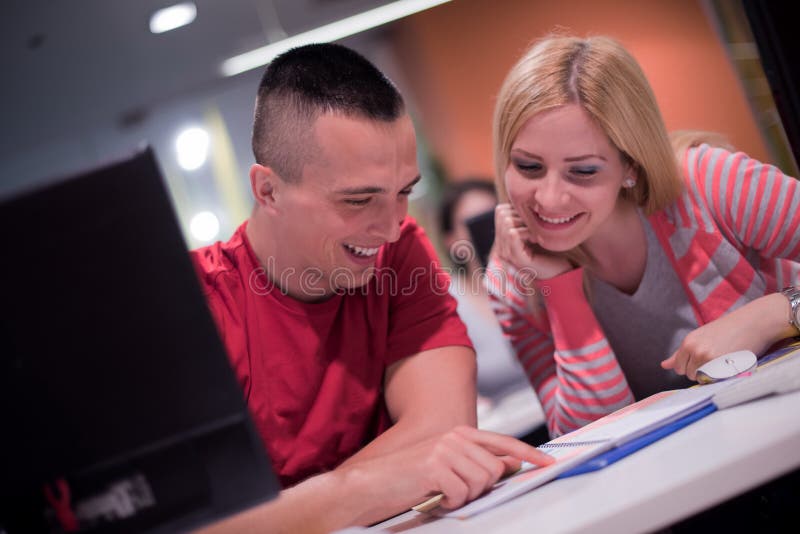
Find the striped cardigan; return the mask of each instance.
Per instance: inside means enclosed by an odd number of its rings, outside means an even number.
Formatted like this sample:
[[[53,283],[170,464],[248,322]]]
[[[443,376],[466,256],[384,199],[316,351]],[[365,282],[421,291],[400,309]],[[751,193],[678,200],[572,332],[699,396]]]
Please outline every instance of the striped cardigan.
[[[756,298],[800,281],[800,182],[782,174],[776,167],[760,163],[743,154],[703,145],[687,151],[681,165],[688,187],[672,206],[648,216],[659,241],[683,285],[699,325],[706,324]],[[583,270],[579,268],[548,280],[535,280],[534,286],[543,299],[547,313],[533,314],[514,269],[493,257],[486,275],[494,310],[543,406],[551,437],[571,431],[633,402],[633,396],[617,360],[587,300],[582,288]]]

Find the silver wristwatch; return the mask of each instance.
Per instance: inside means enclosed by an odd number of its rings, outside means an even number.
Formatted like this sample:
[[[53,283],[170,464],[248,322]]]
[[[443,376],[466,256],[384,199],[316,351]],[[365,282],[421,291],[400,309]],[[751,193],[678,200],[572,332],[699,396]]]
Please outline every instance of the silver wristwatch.
[[[789,301],[790,306],[789,317],[789,324],[795,327],[800,332],[800,288],[792,286],[788,286],[780,291],[786,296]]]

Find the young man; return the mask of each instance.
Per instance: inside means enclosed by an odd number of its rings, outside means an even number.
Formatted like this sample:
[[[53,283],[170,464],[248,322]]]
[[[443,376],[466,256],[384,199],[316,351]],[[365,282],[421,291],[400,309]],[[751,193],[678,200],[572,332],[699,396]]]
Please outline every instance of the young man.
[[[478,495],[518,462],[497,457],[504,455],[546,464],[547,457],[513,439],[467,428],[475,425],[475,355],[447,290],[447,280],[423,231],[407,215],[408,194],[419,179],[414,129],[397,89],[369,62],[344,46],[309,45],[289,51],[273,61],[264,74],[257,96],[253,134],[254,164],[250,171],[251,188],[256,202],[252,215],[229,240],[192,252],[210,305],[259,431],[284,487],[296,485],[272,505],[270,524],[279,517],[328,530],[350,524],[367,524],[398,512],[435,492],[445,493],[444,505],[457,506]]]

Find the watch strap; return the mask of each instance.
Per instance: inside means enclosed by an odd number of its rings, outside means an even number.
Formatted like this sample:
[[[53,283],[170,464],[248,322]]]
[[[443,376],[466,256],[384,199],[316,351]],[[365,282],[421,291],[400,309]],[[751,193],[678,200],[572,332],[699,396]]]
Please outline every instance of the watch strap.
[[[789,324],[795,327],[800,332],[800,288],[792,286],[788,286],[780,291],[787,297],[790,306],[789,313]]]

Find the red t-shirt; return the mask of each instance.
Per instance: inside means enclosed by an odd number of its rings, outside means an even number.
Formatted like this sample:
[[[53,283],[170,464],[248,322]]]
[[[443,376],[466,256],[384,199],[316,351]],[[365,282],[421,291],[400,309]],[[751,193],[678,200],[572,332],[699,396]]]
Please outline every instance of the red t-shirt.
[[[365,287],[318,303],[305,303],[285,295],[268,280],[248,241],[243,223],[227,243],[218,243],[192,252],[206,297],[255,422],[281,482],[287,487],[314,474],[334,468],[392,425],[384,403],[382,385],[386,368],[399,360],[425,350],[452,345],[472,346],[456,311],[456,302],[448,295],[449,277],[440,267],[435,252],[423,231],[409,216],[402,224],[400,240],[381,248],[376,261],[377,273]]]

